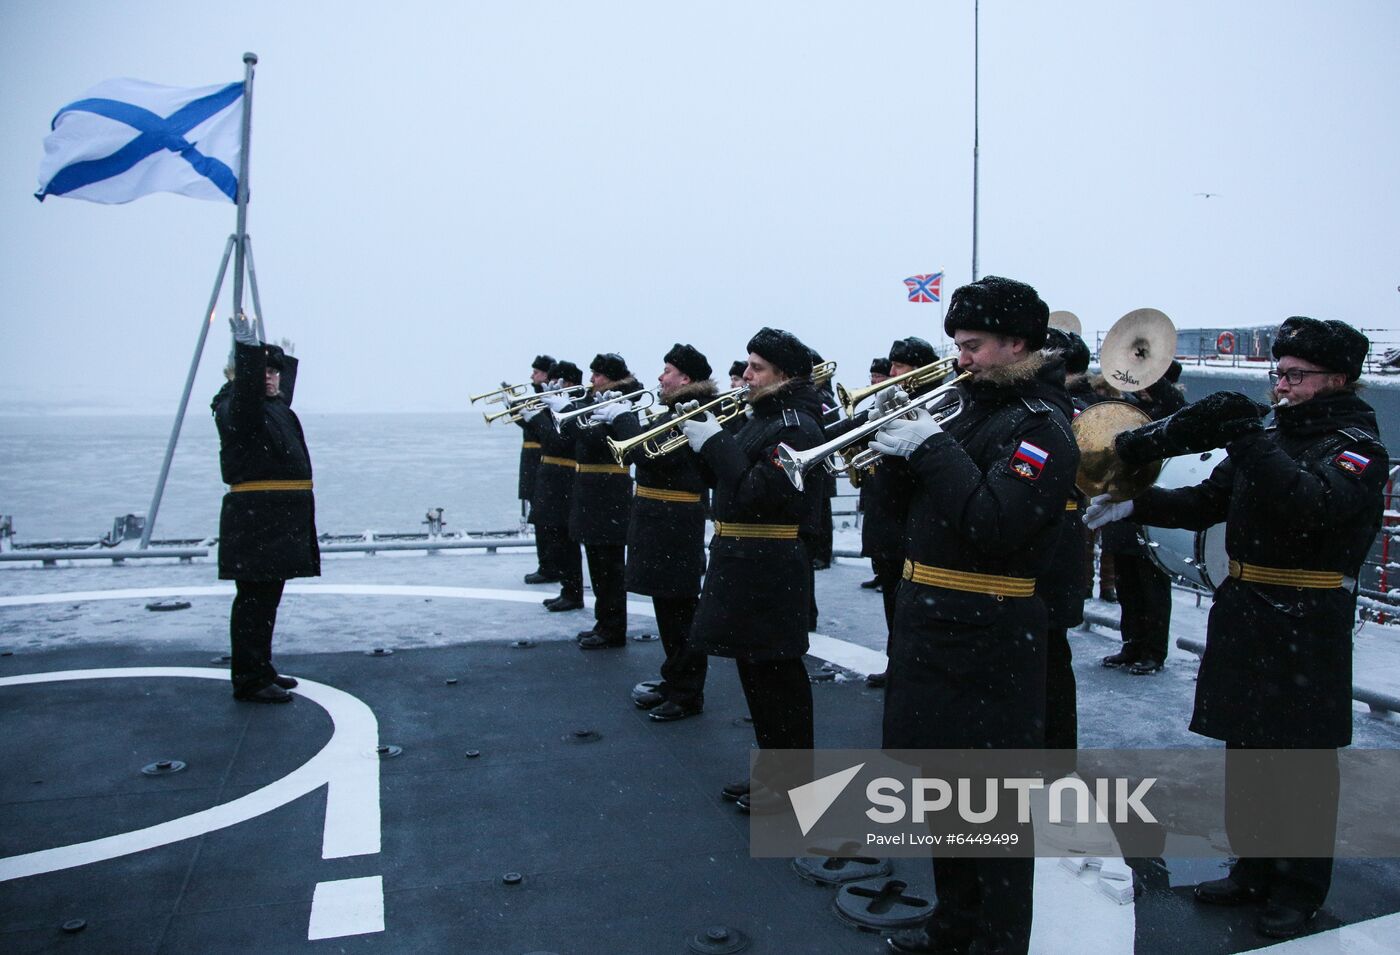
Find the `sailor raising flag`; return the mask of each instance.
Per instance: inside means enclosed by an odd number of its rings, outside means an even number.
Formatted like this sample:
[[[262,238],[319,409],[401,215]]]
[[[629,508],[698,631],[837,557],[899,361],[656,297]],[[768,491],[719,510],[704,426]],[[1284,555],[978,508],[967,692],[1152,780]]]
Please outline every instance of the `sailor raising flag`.
[[[114,79],[99,84],[57,112],[44,143],[45,154],[40,166],[38,200],[54,195],[111,204],[126,203],[153,192],[169,192],[202,199],[237,202],[244,81],[199,88],[170,87],[131,79]]]

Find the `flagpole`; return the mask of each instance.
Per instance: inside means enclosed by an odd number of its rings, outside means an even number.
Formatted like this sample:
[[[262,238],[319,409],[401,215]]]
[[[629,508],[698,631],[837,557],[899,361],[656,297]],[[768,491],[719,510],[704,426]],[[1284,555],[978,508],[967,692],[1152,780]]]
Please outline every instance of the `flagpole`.
[[[980,9],[979,0],[974,0],[974,133],[973,156],[973,198],[972,221],[972,252],[971,281],[975,283],[978,279],[978,197],[979,133],[979,34]]]
[[[165,453],[160,473],[143,529],[139,547],[143,550],[148,548],[194,382],[210,326],[217,312],[217,304],[232,251],[235,262],[234,287],[234,315],[241,310],[246,238],[246,214],[251,124],[251,104],[253,67],[257,62],[257,55],[248,51],[243,57],[245,71],[241,133],[241,149],[236,197],[237,207],[236,233],[228,239],[208,307],[202,317],[201,328]],[[259,316],[259,338],[263,336]]]
[[[233,285],[233,314],[241,314],[245,268],[246,248],[246,226],[251,139],[251,117],[254,71],[258,58],[255,53],[245,52],[243,59],[245,66],[239,171],[236,198],[237,207],[235,259]],[[266,341],[260,314],[256,318],[259,339]]]

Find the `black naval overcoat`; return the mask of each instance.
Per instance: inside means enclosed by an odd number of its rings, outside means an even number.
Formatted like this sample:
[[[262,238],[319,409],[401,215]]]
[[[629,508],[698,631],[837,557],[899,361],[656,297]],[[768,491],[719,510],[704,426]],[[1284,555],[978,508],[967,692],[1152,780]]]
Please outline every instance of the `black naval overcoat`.
[[[1024,361],[987,373],[968,389],[964,412],[916,450],[908,462],[919,483],[911,502],[905,540],[908,560],[946,570],[1021,578],[1041,578],[1055,558],[1078,463],[1078,451],[1070,430],[1071,409],[1063,385],[1063,362],[1036,353]],[[887,748],[1039,748],[1044,740],[1047,612],[1042,597],[995,596],[904,581],[899,590],[884,712],[883,745]]]
[[[626,587],[629,592],[656,597],[694,597],[700,592],[700,582],[705,570],[704,538],[707,488],[696,457],[686,446],[661,457],[651,458],[636,450],[628,458],[635,463],[636,494],[633,499],[627,539]],[[709,402],[718,392],[712,380],[688,384],[666,398],[671,407],[687,401]],[[695,501],[663,500],[647,496],[647,490],[669,494],[694,495]],[[657,428],[672,416],[669,411],[652,425]]]
[[[290,406],[296,378],[297,359],[286,355],[279,395],[265,397],[266,352],[262,346],[235,345],[235,377],[217,392],[210,406],[220,438],[220,463],[223,482],[231,486],[264,481],[312,481],[312,465],[301,426]],[[221,508],[218,557],[219,579],[270,581],[320,575],[320,556],[315,523],[315,502],[312,490],[250,490],[225,493]]]
[[[1226,458],[1201,485],[1173,490],[1152,488],[1136,499],[1133,517],[1144,524],[1200,530],[1226,520],[1226,546],[1231,560],[1268,567],[1334,572],[1354,579],[1379,530],[1389,461],[1372,408],[1353,393],[1344,392],[1277,409],[1273,427],[1229,442]],[[1230,577],[1217,590],[1209,618],[1206,649],[1200,665],[1191,730],[1205,736],[1260,748],[1334,748],[1350,744],[1352,733],[1352,634],[1357,600],[1352,588],[1315,589],[1246,582]]]
[[[540,443],[531,433],[531,429],[523,419],[517,422],[522,430],[522,445],[519,463],[517,500],[530,500],[534,493],[537,472],[542,451]],[[536,394],[543,390],[543,386],[536,384],[532,388]]]
[[[710,562],[691,635],[697,646],[711,654],[755,662],[798,658],[807,651],[811,576],[810,556],[801,540],[722,536],[716,533],[709,543]],[[737,433],[720,432],[704,443],[700,456],[707,482],[714,487],[715,520],[736,524],[809,525],[825,491],[822,480],[808,482],[806,492],[796,490],[776,461],[777,446],[781,441],[800,451],[822,444],[821,399],[809,378],[793,379],[753,397],[752,414]]]
[[[575,438],[575,456],[578,463],[568,521],[570,539],[585,544],[605,544],[626,545],[633,483],[630,471],[620,471],[607,443],[609,437],[621,440],[639,433],[640,429],[636,413],[629,411],[605,425],[586,427],[581,423],[587,416],[577,417],[565,423],[563,430]],[[634,378],[630,378],[613,384],[611,389],[626,394],[638,391],[641,387]],[[580,408],[592,402],[591,396],[586,400],[573,403],[570,410]],[[604,468],[612,470],[590,470],[594,468]]]
[[[568,528],[575,473],[575,440],[572,433],[563,434],[556,429],[551,412],[546,408],[527,422],[522,422],[527,439],[541,444],[540,463],[536,472],[528,521],[537,526]]]

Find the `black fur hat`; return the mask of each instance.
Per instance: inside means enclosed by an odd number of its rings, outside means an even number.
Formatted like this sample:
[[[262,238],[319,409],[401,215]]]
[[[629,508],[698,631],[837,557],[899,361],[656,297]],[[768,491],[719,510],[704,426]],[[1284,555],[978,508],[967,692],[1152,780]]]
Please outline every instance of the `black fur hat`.
[[[531,365],[532,369],[548,373],[556,361],[550,356],[542,354],[536,357]]]
[[[953,293],[944,325],[945,332],[950,338],[958,329],[980,331],[1025,339],[1028,349],[1035,351],[1044,347],[1049,314],[1048,306],[1043,302],[1034,288],[1025,283],[997,276],[986,276],[976,282],[960,287]]]
[[[936,360],[936,353],[932,345],[922,338],[912,336],[894,341],[889,350],[888,361],[901,363],[915,368],[924,366]]]
[[[870,368],[870,373],[888,376],[890,372],[890,359],[883,356],[878,356],[872,360]]]
[[[812,368],[812,351],[794,335],[784,330],[763,327],[749,340],[746,351],[756,354],[790,377],[802,377],[810,375]]]
[[[623,357],[615,353],[601,353],[595,356],[590,366],[590,371],[600,374],[613,381],[622,381],[632,376]]]
[[[1163,376],[1165,380],[1173,384],[1178,383],[1183,370],[1182,364],[1178,361],[1173,359]]]
[[[747,368],[747,363],[744,361],[734,361],[730,367],[729,372],[730,378],[742,378]]]
[[[277,345],[265,344],[264,348],[266,355],[266,367],[282,371],[285,367],[285,353],[283,349]]]
[[[1296,315],[1287,319],[1280,327],[1273,341],[1272,354],[1275,359],[1291,356],[1298,357],[1333,371],[1345,374],[1350,382],[1360,377],[1370,345],[1369,339],[1350,325],[1336,320],[1320,320]]]
[[[567,360],[555,361],[548,372],[550,380],[561,380],[569,384],[576,385],[582,384],[582,373],[578,366]]]
[[[672,365],[694,382],[708,380],[712,373],[712,369],[705,356],[689,344],[676,343],[665,355],[664,361]]]
[[[1081,374],[1087,371],[1091,356],[1087,345],[1077,333],[1054,327],[1047,327],[1045,348],[1058,349],[1061,353],[1067,374]]]

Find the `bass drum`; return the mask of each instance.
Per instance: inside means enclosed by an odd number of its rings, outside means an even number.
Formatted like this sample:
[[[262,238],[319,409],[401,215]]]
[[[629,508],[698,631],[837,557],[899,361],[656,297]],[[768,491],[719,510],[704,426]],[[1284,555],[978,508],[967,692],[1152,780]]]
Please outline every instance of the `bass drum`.
[[[1227,577],[1229,560],[1226,550],[1226,523],[1218,523],[1202,531],[1144,526],[1142,531],[1151,558],[1166,574],[1211,591],[1217,589]],[[1195,486],[1204,481],[1227,456],[1223,448],[1196,454],[1184,455],[1166,459],[1155,487],[1171,489]]]

